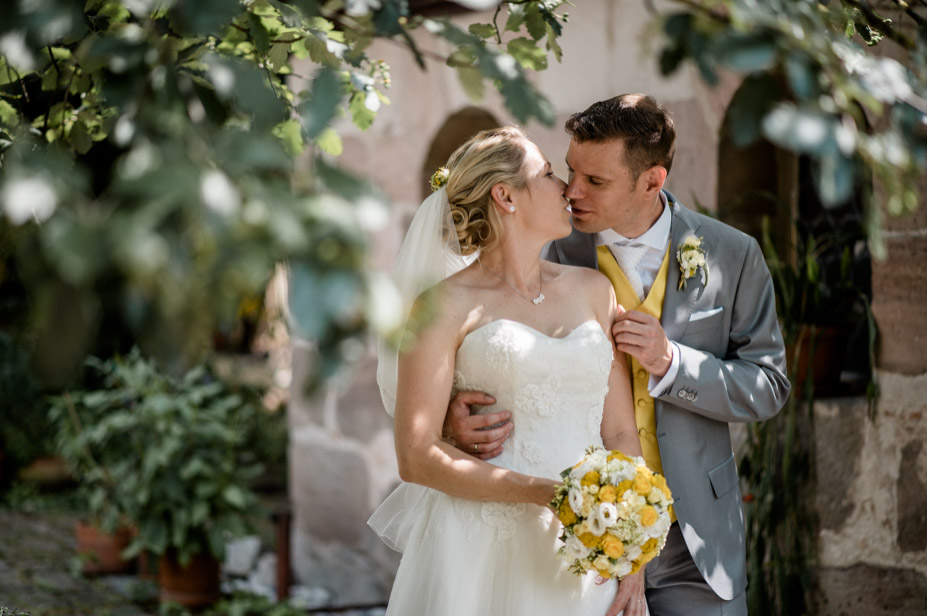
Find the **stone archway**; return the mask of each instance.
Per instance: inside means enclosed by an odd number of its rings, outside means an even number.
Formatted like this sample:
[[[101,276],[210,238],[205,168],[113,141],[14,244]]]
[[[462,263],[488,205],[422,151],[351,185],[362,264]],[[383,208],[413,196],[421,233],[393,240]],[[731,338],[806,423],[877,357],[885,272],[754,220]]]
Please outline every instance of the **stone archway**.
[[[429,183],[431,177],[438,167],[445,165],[451,154],[471,136],[479,131],[498,127],[502,125],[488,112],[482,109],[470,106],[462,109],[449,116],[435,134],[421,168],[421,193],[424,199],[431,191]]]
[[[732,132],[728,109],[723,122],[718,148],[717,214],[719,219],[752,236],[763,245],[762,230],[764,217],[768,219],[771,238],[779,255],[788,255],[797,240],[792,222],[798,209],[797,180],[798,161],[795,156],[778,148],[765,139],[760,139],[746,146],[739,146]]]

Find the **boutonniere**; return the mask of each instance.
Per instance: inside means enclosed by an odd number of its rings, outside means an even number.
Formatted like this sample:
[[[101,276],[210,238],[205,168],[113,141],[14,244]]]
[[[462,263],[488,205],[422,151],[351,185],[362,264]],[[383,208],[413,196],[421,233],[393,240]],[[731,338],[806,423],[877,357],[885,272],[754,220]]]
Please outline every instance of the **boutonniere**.
[[[694,277],[700,268],[701,270],[701,281],[703,286],[707,286],[709,270],[705,256],[705,252],[702,246],[702,239],[693,235],[686,236],[678,247],[676,253],[676,257],[680,267],[681,273],[678,290],[684,289],[688,279]]]

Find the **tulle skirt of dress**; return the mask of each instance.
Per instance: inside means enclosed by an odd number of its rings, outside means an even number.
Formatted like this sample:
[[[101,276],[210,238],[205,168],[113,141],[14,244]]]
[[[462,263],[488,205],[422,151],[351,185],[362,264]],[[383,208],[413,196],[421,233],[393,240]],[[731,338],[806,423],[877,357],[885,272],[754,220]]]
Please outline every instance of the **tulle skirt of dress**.
[[[550,511],[533,505],[468,501],[413,484],[401,484],[374,513],[368,523],[391,548],[404,552],[389,600],[387,616],[565,616],[569,615],[600,616],[605,614],[619,586],[613,579],[598,585],[594,573],[580,577],[568,571],[563,560],[557,556],[559,524]]]

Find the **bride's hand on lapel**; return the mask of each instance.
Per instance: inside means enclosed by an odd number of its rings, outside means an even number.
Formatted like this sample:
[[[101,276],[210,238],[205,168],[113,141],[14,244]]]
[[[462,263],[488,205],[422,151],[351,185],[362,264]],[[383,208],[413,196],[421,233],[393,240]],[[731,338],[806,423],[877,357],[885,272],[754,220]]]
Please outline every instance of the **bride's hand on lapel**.
[[[616,616],[620,614],[624,616],[646,616],[647,612],[644,579],[644,572],[643,567],[638,573],[626,576],[619,582],[619,591],[605,616]]]
[[[659,321],[654,317],[643,312],[626,310],[623,306],[618,305],[618,316],[612,327],[612,333],[617,349],[628,354],[637,359],[644,368],[654,377],[658,379],[664,376],[670,367],[673,356],[673,348],[667,337]]]
[[[508,438],[514,426],[510,419],[511,414],[508,410],[479,415],[472,415],[470,405],[488,405],[496,402],[493,397],[481,392],[462,391],[458,393],[450,402],[443,426],[443,438],[460,450],[482,460],[489,460],[501,454],[503,450],[503,444]]]

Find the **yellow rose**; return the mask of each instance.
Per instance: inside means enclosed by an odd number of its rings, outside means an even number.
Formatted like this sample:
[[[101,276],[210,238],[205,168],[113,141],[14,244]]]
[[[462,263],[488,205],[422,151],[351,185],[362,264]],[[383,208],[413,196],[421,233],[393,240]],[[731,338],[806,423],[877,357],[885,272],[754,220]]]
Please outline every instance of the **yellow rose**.
[[[647,552],[643,553],[639,558],[641,565],[645,564],[654,559],[657,555],[656,550],[651,552]]]
[[[586,547],[590,548],[594,548],[598,547],[600,542],[600,538],[595,536],[590,532],[586,532],[581,535],[577,536],[580,540]]]
[[[601,543],[601,547],[606,556],[615,559],[620,558],[624,552],[624,546],[622,541],[617,537],[609,533],[607,533],[602,536]]]
[[[644,563],[639,560],[634,560],[636,561],[632,561],[632,568],[630,574],[632,575],[638,573],[641,567]]]
[[[640,516],[641,524],[646,527],[654,524],[658,520],[658,515],[656,511],[651,505],[646,505],[640,509]]]
[[[671,498],[671,493],[664,476],[655,474],[652,479],[653,485],[659,489],[660,489],[667,498]]]
[[[616,490],[619,496],[623,495],[627,490],[632,488],[633,484],[631,480],[626,480],[619,482]]]
[[[636,493],[642,495],[646,495],[650,492],[652,488],[649,477],[642,472],[638,471],[633,482],[633,486]]]
[[[657,548],[658,544],[658,540],[656,538],[652,538],[647,541],[641,546],[642,551],[646,554],[653,551]]]
[[[577,519],[575,514],[567,501],[564,501],[560,506],[557,513],[559,519],[564,526],[570,526],[576,523]]]
[[[591,486],[593,485],[598,486],[600,481],[600,477],[598,471],[592,470],[585,474],[581,481],[581,486]]]
[[[613,575],[610,571],[601,569],[597,569],[597,572],[601,578],[609,578]]]
[[[616,459],[621,460],[627,462],[633,462],[632,458],[624,454],[619,451],[615,450],[616,451],[612,451],[608,457],[608,461],[612,461]]]
[[[617,499],[618,493],[615,487],[610,485],[605,485],[600,488],[598,494],[600,501],[605,502],[614,503]]]

